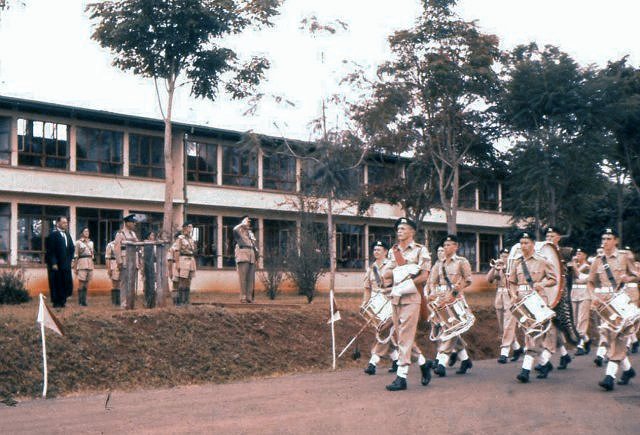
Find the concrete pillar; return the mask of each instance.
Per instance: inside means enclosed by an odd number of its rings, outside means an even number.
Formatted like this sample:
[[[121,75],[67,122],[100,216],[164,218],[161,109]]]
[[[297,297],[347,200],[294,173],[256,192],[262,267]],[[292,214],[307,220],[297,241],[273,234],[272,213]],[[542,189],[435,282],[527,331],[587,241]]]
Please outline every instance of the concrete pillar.
[[[10,158],[10,162],[11,166],[18,166],[18,133],[17,128],[18,124],[17,122],[18,118],[14,115],[11,119],[10,145],[11,154]]]
[[[222,215],[216,216],[217,222],[217,244],[216,248],[217,254],[217,268],[223,268],[223,219]],[[220,171],[217,175],[221,175]]]
[[[369,241],[369,225],[365,223],[364,228],[364,248],[365,270],[366,268],[370,262],[370,257],[369,259],[371,248],[370,250]]]
[[[502,183],[498,183],[498,211],[501,212],[503,211],[502,194]],[[501,239],[502,241],[502,237],[501,235]]]
[[[474,272],[479,272],[480,268],[480,233],[475,232],[476,240],[476,249]]]
[[[217,149],[217,184],[222,186],[223,182],[223,146],[218,144]]]
[[[264,179],[263,174],[263,161],[264,155],[262,151],[263,150],[258,150],[257,156],[257,160],[258,182],[258,189],[261,190],[263,189],[263,183]]]
[[[123,135],[122,158],[122,164],[123,162],[122,171],[122,175],[125,177],[129,176],[129,131],[124,131]]]
[[[265,230],[264,221],[264,217],[260,217],[258,220],[258,239],[259,255],[260,257],[258,261],[258,268],[264,268],[264,255],[265,251],[264,244],[264,234]]]
[[[295,170],[296,176],[296,192],[300,192],[301,191],[301,187],[302,181],[301,183],[302,173],[302,164],[301,160],[296,158],[296,166]]]
[[[10,264],[14,266],[17,265],[18,257],[18,204],[16,200],[12,200],[10,206],[10,239],[9,243],[10,249]]]
[[[75,241],[77,238],[78,225],[76,217],[77,214],[76,209],[76,205],[71,204],[69,207],[69,233]]]
[[[76,145],[77,129],[75,125],[70,125],[68,128],[68,137],[67,135],[69,150],[69,168],[70,172],[76,172],[77,168],[77,149]]]

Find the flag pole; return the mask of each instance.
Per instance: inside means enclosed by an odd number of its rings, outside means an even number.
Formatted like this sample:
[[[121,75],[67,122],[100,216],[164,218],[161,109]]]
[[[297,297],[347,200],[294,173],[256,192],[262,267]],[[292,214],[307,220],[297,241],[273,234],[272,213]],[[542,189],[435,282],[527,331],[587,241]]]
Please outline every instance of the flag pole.
[[[48,379],[47,359],[46,354],[46,339],[44,321],[40,321],[41,331],[42,342],[43,360],[43,366],[44,380],[42,398],[46,398]],[[40,304],[41,310],[44,303],[42,294],[40,294]]]
[[[332,365],[332,369],[335,370],[336,368],[336,356],[335,337],[334,304],[334,296],[333,289],[330,289],[330,315],[331,323],[332,345],[332,358],[333,356]]]

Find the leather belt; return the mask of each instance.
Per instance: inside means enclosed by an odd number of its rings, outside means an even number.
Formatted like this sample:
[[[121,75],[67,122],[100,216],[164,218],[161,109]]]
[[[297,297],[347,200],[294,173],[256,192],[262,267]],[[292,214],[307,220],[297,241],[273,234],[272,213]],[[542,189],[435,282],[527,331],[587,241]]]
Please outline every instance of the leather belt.
[[[184,257],[193,257],[193,254],[179,254],[179,256]]]
[[[93,258],[93,256],[91,255],[79,255],[78,258]]]
[[[237,245],[239,249],[253,249],[253,247],[251,246],[241,245]]]
[[[113,257],[108,257],[105,259],[112,260],[116,260],[116,257],[111,256]]]

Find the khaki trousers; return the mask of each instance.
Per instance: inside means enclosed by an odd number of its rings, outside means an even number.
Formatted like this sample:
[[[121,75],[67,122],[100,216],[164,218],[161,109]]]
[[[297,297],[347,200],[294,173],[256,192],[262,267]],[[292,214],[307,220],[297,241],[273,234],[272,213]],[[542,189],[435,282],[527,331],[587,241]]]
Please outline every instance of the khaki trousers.
[[[608,330],[601,329],[601,337],[605,336],[605,343],[603,344],[607,349],[607,356],[610,361],[619,362],[623,360],[627,355],[627,345],[629,338],[633,332],[622,332],[618,334]]]
[[[411,364],[412,358],[417,359],[422,352],[415,343],[415,338],[420,312],[420,304],[399,304],[392,307],[393,322],[397,335],[397,340],[399,356],[398,365],[402,366]]]
[[[439,342],[437,348],[437,352],[444,354],[449,354],[453,352],[458,352],[466,348],[466,343],[461,336],[457,336],[457,337],[444,341]]]
[[[241,262],[237,263],[237,267],[240,283],[240,292],[241,300],[250,302],[253,300],[253,296],[255,279],[255,263]]]
[[[516,336],[517,320],[513,315],[509,308],[505,310],[496,310],[496,312],[501,311],[503,312],[499,315],[499,319],[502,318],[502,323],[500,328],[501,336],[501,347],[511,347],[516,340]]]
[[[556,348],[558,336],[557,329],[552,325],[548,331],[548,332],[539,337],[534,340],[533,338],[528,335],[525,336],[525,345],[529,354],[535,355],[542,352],[542,350],[546,350],[553,354]]]
[[[584,300],[580,301],[572,301],[573,317],[574,323],[578,332],[581,337],[587,336],[589,325],[589,321],[591,309],[591,300]]]
[[[392,339],[385,343],[381,343],[376,339],[370,354],[379,356],[381,358],[389,357],[392,352],[398,348]]]

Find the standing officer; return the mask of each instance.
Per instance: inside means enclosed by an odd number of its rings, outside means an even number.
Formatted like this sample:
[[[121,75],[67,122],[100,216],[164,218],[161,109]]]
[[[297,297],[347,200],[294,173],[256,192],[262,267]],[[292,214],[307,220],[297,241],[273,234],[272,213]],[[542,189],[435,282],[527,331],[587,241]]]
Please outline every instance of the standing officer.
[[[398,268],[398,281],[394,270],[394,285],[391,292],[393,315],[393,323],[397,336],[399,358],[398,363],[397,376],[393,383],[386,386],[386,390],[393,391],[406,390],[407,386],[406,380],[412,360],[412,356],[416,358],[421,370],[421,384],[427,386],[431,379],[430,370],[431,366],[415,343],[415,338],[422,300],[422,288],[428,279],[431,261],[426,247],[414,241],[417,225],[409,218],[399,218],[396,222],[394,227],[397,235],[397,244],[389,251],[390,269]],[[405,274],[408,276],[401,277],[401,268],[406,265],[417,265],[418,275]]]
[[[179,276],[176,261],[174,260],[175,254],[174,248],[176,244],[177,238],[181,235],[181,230],[174,235],[174,242],[170,246],[167,251],[168,273],[169,279],[171,282],[171,288],[172,298],[174,305],[180,305],[179,282]]]
[[[194,256],[196,252],[197,246],[196,241],[192,239],[193,227],[191,223],[185,222],[182,226],[182,232],[177,238],[172,248],[178,280],[178,305],[190,304],[190,289],[191,281],[195,275],[196,269],[196,264]]]
[[[137,242],[139,241],[134,230],[137,220],[135,214],[129,214],[123,218],[123,228],[117,232],[114,242],[114,253],[116,258],[116,262],[119,273],[119,284],[122,285],[121,281],[124,281],[124,285],[128,286],[127,274],[132,273],[137,274],[138,262],[137,255],[132,270],[128,267],[126,259],[126,249],[138,249],[134,246],[130,246],[129,248],[122,242]],[[123,295],[118,287],[118,295],[122,307],[126,308],[128,304],[126,298],[128,289],[126,287]],[[135,291],[130,291],[131,295],[135,298]]]
[[[73,286],[72,269],[72,262],[75,250],[73,241],[71,237],[68,233],[68,219],[64,216],[60,216],[56,222],[56,228],[50,233],[45,242],[45,259],[47,266],[51,298],[54,307],[62,308],[65,307],[67,299],[72,293]]]
[[[513,349],[513,355],[510,361],[517,361],[522,354],[523,350],[518,341],[516,335],[516,319],[511,312],[511,298],[509,294],[506,272],[509,250],[505,248],[500,251],[500,258],[493,263],[486,277],[489,283],[496,282],[497,288],[494,304],[496,312],[501,340],[501,348],[498,363],[503,364],[507,363],[507,359],[511,348]]]
[[[553,271],[553,265],[544,258],[535,253],[535,237],[527,232],[523,232],[519,238],[522,254],[512,265],[508,273],[508,280],[511,294],[517,297],[511,302],[513,303],[534,291],[538,293],[548,305],[549,299],[546,289],[555,285],[557,281]],[[528,335],[525,336],[525,346],[527,350],[523,360],[522,369],[517,378],[520,382],[525,383],[529,382],[529,375],[536,355],[540,355],[540,372],[537,378],[546,378],[548,374],[553,368],[549,360],[556,346],[556,336],[550,331],[535,339]]]
[[[111,281],[112,285],[111,294],[111,301],[114,306],[120,306],[120,271],[117,264],[114,245],[115,245],[115,241],[113,240],[106,245],[105,252],[105,264],[107,271],[108,276]]]
[[[252,303],[254,298],[255,269],[258,256],[258,250],[255,236],[251,228],[251,221],[248,215],[241,217],[241,222],[233,230],[234,239],[236,244],[235,249],[235,259],[240,282],[241,299],[241,303]]]
[[[587,255],[581,248],[577,248],[571,269],[573,276],[573,283],[571,291],[571,299],[573,311],[574,323],[581,338],[576,351],[577,356],[584,355],[589,353],[591,340],[588,336],[589,323],[589,319],[591,311],[591,296],[587,289],[587,283],[590,267],[587,261]]]
[[[451,234],[446,236],[443,246],[444,250],[444,260],[438,260],[432,268],[429,276],[430,300],[439,299],[445,301],[455,298],[466,288],[471,284],[471,266],[467,259],[457,255],[458,241],[456,236]],[[474,365],[468,355],[465,342],[460,335],[456,337],[438,343],[436,360],[437,365],[433,372],[442,377],[446,376],[445,364],[448,360],[450,366],[454,365],[457,358],[451,358],[454,352],[461,361],[460,369],[455,373],[463,374]]]
[[[366,271],[364,281],[363,307],[368,303],[374,293],[378,293],[387,296],[390,292],[393,281],[393,273],[389,266],[390,261],[387,257],[388,253],[388,248],[382,241],[376,241],[373,247],[373,255],[375,260]],[[381,342],[376,334],[375,342],[371,351],[371,357],[367,366],[364,371],[366,374],[375,375],[377,365],[381,358],[388,357],[392,360],[392,366],[388,372],[397,372],[397,361],[398,357],[397,344],[392,333],[385,342]]]
[[[88,227],[84,227],[81,233],[81,237],[75,242],[75,254],[73,267],[79,281],[78,296],[78,302],[80,306],[87,306],[87,293],[88,285],[92,277],[94,266],[95,253],[94,248],[94,243],[90,239],[90,232]]]
[[[588,289],[592,296],[593,303],[596,308],[608,300],[628,283],[638,281],[638,275],[628,256],[617,249],[618,239],[617,233],[609,227],[602,232],[602,240],[604,252],[602,256],[598,256],[592,264],[588,279]],[[627,355],[627,343],[631,334],[636,332],[633,325],[618,333],[605,328],[601,325],[600,330],[602,343],[607,349],[608,362],[604,379],[598,385],[607,391],[613,390],[615,380],[619,366],[622,366],[623,372],[618,384],[625,385],[635,376],[635,372]]]

